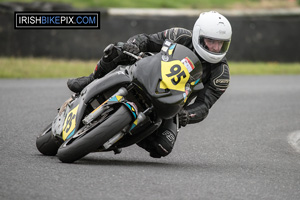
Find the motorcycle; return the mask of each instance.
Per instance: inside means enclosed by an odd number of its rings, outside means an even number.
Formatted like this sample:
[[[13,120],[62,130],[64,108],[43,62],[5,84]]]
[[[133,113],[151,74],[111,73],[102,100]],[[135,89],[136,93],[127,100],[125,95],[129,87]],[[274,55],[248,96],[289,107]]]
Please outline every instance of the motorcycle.
[[[191,99],[195,97],[195,93],[203,89],[202,78],[202,66],[198,57],[189,49],[182,45],[166,40],[164,43],[160,52],[155,54],[151,53],[141,53],[138,57],[126,51],[122,52],[136,59],[136,63],[129,65],[123,65],[119,66],[114,70],[102,78],[95,80],[84,88],[80,93],[73,94],[60,108],[57,115],[52,123],[48,125],[41,135],[37,136],[36,143],[37,149],[44,155],[57,156],[59,160],[65,163],[71,163],[83,157],[92,152],[114,151],[115,154],[120,153],[121,149],[137,143],[153,133],[161,124],[163,120],[172,118],[176,120],[178,130],[178,113]]]

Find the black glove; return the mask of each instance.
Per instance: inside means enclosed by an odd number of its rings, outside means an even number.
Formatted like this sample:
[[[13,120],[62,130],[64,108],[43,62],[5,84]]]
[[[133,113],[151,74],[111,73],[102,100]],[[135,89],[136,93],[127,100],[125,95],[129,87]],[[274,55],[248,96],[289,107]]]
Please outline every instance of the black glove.
[[[123,54],[123,51],[126,51],[136,55],[140,52],[139,48],[136,45],[129,43],[118,42],[118,43],[108,45],[104,50],[104,52],[103,61],[107,63],[111,62],[118,63],[122,61],[126,61],[128,58],[129,57],[125,54]]]
[[[119,50],[116,48],[114,48],[115,45],[113,44],[108,45],[106,48],[105,48],[103,52],[104,52],[103,59],[104,62],[108,63],[114,60],[117,62],[123,54],[122,54],[121,50]]]
[[[130,43],[127,43],[119,42],[115,44],[116,47],[123,51],[125,51],[131,53],[135,55],[138,55],[140,52],[139,48],[134,44]],[[130,62],[128,63],[132,63],[136,61],[136,59],[128,55],[124,54],[122,55],[125,55],[121,58],[124,58],[124,62],[126,57],[128,61]]]
[[[140,52],[139,48],[134,44],[130,43],[124,43],[123,48],[122,47],[123,51],[131,52],[129,53],[131,53],[135,55],[138,55]]]
[[[181,127],[185,127],[188,123],[190,119],[190,117],[189,112],[184,109],[183,109],[178,113],[179,119],[179,126]]]

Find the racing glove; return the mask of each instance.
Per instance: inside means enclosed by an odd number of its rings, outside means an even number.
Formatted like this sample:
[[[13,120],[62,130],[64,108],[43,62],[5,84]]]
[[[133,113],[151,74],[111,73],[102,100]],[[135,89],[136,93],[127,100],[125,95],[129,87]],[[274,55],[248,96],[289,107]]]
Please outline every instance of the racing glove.
[[[137,55],[140,53],[140,49],[135,44],[129,43],[124,43],[123,48],[123,50],[131,53]]]
[[[117,44],[116,42],[116,46],[123,51],[125,51],[131,53],[135,55],[138,55],[140,52],[139,48],[135,44],[129,43],[118,42]],[[132,57],[125,54],[122,55],[126,56],[123,58],[127,58],[129,62],[128,64],[130,63],[134,63],[136,61],[135,58]]]
[[[128,43],[119,42],[117,43],[108,45],[104,50],[104,54],[103,58],[105,62],[109,62],[114,60],[115,62],[120,60],[124,58],[124,53],[123,55],[122,51],[126,51],[136,55],[140,52],[139,48],[134,44]],[[117,48],[114,48],[115,47]]]
[[[184,109],[183,109],[178,113],[179,119],[179,127],[184,127],[188,124],[190,119],[190,115],[189,112]]]
[[[103,61],[107,63],[110,62],[114,61],[116,64],[117,62],[122,56],[123,55],[121,51],[113,47],[116,45],[112,44],[111,44],[109,45],[104,49],[103,53],[104,53],[103,57]]]
[[[136,55],[140,53],[140,49],[135,44],[129,43],[118,42],[114,45],[118,48],[124,51],[127,51],[128,52]]]

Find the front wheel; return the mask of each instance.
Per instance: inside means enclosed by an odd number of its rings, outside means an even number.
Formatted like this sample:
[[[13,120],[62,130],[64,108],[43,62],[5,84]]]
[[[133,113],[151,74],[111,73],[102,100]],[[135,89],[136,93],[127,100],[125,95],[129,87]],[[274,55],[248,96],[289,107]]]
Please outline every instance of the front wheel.
[[[132,117],[128,110],[125,106],[121,106],[118,110],[109,116],[106,120],[90,131],[79,137],[74,139],[71,138],[63,143],[59,149],[57,155],[60,160],[65,163],[71,163],[83,157],[89,153],[95,151],[115,135],[121,131],[132,121]]]
[[[36,146],[40,153],[41,153],[48,156],[54,156],[56,155],[60,145],[62,144],[62,142],[52,134],[52,124],[49,124],[44,130],[42,134],[37,137],[36,142]]]

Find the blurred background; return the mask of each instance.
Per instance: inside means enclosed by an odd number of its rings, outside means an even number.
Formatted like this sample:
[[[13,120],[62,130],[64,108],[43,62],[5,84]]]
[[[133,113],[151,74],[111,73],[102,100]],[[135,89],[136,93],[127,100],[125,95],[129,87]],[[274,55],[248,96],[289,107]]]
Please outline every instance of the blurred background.
[[[102,0],[98,1],[92,0],[57,0],[37,1],[25,0],[17,2],[13,0],[0,0],[0,57],[32,57],[36,58],[75,59],[84,60],[99,59],[102,54],[102,50],[109,44],[119,41],[125,41],[134,34],[145,33],[150,34],[173,27],[183,27],[191,30],[200,13],[204,11],[215,10],[227,17],[231,23],[233,30],[232,42],[227,57],[229,61],[248,62],[279,62],[290,63],[300,62],[299,48],[300,44],[300,0],[184,0],[174,0],[170,1],[162,0]],[[100,29],[92,30],[61,30],[57,29],[37,30],[26,30],[14,29],[14,11],[101,11]]]

